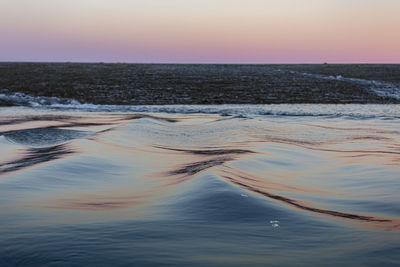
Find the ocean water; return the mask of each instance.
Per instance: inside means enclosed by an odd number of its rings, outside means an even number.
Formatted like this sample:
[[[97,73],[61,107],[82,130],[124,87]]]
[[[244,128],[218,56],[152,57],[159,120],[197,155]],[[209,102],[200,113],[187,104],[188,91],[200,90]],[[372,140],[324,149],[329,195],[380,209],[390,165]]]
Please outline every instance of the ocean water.
[[[29,107],[0,107],[0,266],[150,266],[154,265],[193,266],[285,266],[324,265],[399,266],[400,260],[400,105],[233,105],[211,106],[100,106],[58,102]]]

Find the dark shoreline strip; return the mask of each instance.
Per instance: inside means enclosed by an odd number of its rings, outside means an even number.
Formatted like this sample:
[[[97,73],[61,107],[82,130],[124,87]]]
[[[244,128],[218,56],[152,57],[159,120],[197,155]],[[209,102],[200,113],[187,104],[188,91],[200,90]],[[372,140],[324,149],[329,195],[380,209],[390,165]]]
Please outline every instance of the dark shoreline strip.
[[[30,96],[44,98],[39,102],[54,101],[46,98],[56,97],[61,99],[60,103],[69,104],[71,99],[84,103],[118,105],[214,104],[261,104],[316,103],[333,104],[356,103],[373,103],[377,104],[400,103],[400,99],[392,91],[397,92],[400,85],[400,64],[347,64],[343,65],[329,64],[294,65],[276,64],[269,65],[189,64],[114,64],[92,63],[22,63],[1,62],[0,87],[6,96],[0,99],[0,106],[29,105]],[[28,95],[27,99],[15,100],[7,98],[8,94],[18,92]]]

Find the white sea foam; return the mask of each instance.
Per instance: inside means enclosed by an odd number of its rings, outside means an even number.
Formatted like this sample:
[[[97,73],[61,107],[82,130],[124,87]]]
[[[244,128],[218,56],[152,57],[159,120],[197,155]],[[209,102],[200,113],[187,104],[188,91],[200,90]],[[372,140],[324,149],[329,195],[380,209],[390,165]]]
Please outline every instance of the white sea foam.
[[[295,71],[289,71],[290,73],[295,74],[299,74],[308,77],[327,80],[332,80],[345,81],[351,83],[360,85],[364,87],[364,89],[382,97],[387,97],[396,99],[400,99],[400,87],[392,83],[380,81],[372,80],[368,80],[356,78],[346,78],[340,75],[335,76],[331,76],[318,74],[307,73]]]
[[[135,112],[193,114],[216,114],[230,116],[241,119],[262,115],[269,116],[313,116],[361,118],[400,118],[400,105],[396,104],[267,104],[263,105],[255,104],[235,104],[213,105],[99,105],[87,103],[82,103],[76,100],[63,98],[51,97],[33,96],[22,93],[17,93],[6,90],[0,90],[0,99],[18,106],[25,106],[37,108],[59,110],[75,110],[93,112]]]
[[[62,105],[78,106],[82,104],[78,101],[73,99],[53,97],[33,96],[19,92],[12,92],[8,90],[4,89],[0,91],[0,99],[10,103],[14,105],[24,106],[39,107],[43,106]]]
[[[271,220],[270,223],[273,228],[279,227],[280,225],[279,226],[279,221],[277,220]]]

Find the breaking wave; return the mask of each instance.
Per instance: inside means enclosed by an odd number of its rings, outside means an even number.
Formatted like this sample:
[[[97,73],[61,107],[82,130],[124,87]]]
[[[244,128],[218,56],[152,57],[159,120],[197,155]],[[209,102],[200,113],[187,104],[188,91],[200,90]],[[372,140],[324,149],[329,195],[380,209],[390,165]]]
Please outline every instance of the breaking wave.
[[[62,106],[79,106],[81,103],[78,101],[73,99],[54,97],[34,96],[19,92],[12,92],[6,89],[2,89],[4,90],[0,90],[0,100],[4,101],[4,104],[7,104],[11,106],[18,106],[41,107],[46,107],[46,106],[50,107],[59,105]]]
[[[400,87],[399,87],[392,83],[380,81],[372,80],[368,80],[356,78],[350,78],[344,77],[340,75],[335,76],[307,73],[295,71],[289,71],[289,73],[302,75],[308,77],[326,80],[330,80],[345,81],[350,83],[357,84],[363,86],[366,90],[371,92],[379,96],[383,97],[387,97],[396,99],[400,99]]]
[[[86,103],[82,103],[74,99],[53,97],[33,96],[17,92],[11,92],[7,90],[0,90],[0,100],[15,106],[25,106],[37,108],[65,110],[74,110],[92,112],[135,112],[166,113],[189,114],[215,114],[240,117],[244,118],[262,115],[271,116],[314,116],[337,117],[346,117],[359,119],[380,118],[400,118],[400,109],[398,104],[328,104],[267,104],[263,105],[255,104],[235,104],[213,105],[101,105]]]

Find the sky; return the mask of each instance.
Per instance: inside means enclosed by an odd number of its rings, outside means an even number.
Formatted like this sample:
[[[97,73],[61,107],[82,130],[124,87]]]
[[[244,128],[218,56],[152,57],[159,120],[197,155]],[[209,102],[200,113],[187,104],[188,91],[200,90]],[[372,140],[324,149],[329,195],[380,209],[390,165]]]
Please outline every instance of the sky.
[[[400,63],[400,0],[0,0],[0,61],[60,61],[85,62],[184,63],[369,63]]]

